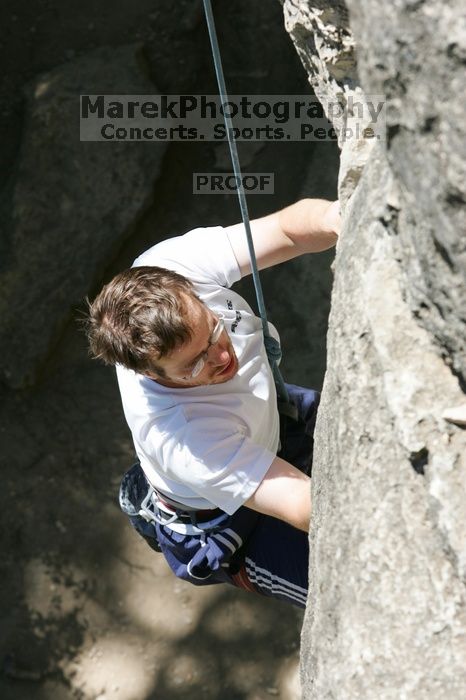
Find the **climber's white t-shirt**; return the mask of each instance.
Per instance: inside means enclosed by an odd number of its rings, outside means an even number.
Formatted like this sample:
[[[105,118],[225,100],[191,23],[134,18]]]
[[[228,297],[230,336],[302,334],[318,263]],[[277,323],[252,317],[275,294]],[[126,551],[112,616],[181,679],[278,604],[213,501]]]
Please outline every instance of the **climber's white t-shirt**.
[[[147,478],[157,490],[186,505],[200,509],[219,507],[231,515],[253,494],[275,458],[279,442],[279,423],[274,382],[263,344],[261,322],[244,299],[229,288],[241,275],[229,238],[229,228],[211,227],[197,229],[155,245],[136,259],[133,266],[153,265],[166,268],[182,274],[193,282],[195,292],[214,313],[222,314],[239,362],[239,370],[233,378],[221,384],[187,388],[168,388],[136,372],[117,365],[117,374],[125,416],[131,430],[137,455]],[[276,329],[270,324],[271,334],[278,339]]]

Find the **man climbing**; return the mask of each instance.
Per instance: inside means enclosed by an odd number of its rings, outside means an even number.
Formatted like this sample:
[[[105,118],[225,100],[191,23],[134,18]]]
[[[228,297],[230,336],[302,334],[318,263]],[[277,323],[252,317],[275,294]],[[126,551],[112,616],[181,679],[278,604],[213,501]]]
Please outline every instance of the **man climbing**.
[[[139,461],[124,477],[119,500],[137,530],[155,550],[163,552],[175,575],[198,585],[225,582],[304,606],[307,588],[308,532],[311,510],[309,469],[313,432],[318,394],[290,386],[291,396],[300,414],[300,424],[290,425],[290,434],[281,436],[273,377],[264,348],[261,322],[243,298],[229,288],[251,270],[243,223],[228,227],[199,228],[156,245],[137,258],[132,268],[117,275],[99,294],[89,308],[88,333],[92,355],[115,366],[124,409]],[[323,251],[335,245],[340,225],[338,202],[306,198],[278,212],[250,222],[258,267],[263,269],[304,254]]]

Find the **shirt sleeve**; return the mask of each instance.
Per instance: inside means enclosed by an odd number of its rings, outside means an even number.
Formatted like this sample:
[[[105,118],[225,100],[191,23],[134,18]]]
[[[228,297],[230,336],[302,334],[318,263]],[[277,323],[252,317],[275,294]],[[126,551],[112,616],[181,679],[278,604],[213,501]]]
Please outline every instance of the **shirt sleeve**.
[[[184,422],[175,432],[170,425],[164,425],[164,440],[157,439],[158,445],[154,448],[153,456],[161,467],[161,472],[168,478],[190,488],[195,493],[231,515],[251,497],[263,479],[276,456],[274,453],[253,442],[245,433],[239,424],[232,424],[231,420],[215,418],[200,418]],[[146,435],[151,443],[150,434]]]
[[[179,273],[189,279],[196,284],[214,284],[228,288],[241,279],[241,273],[227,233],[226,228],[220,226],[194,229],[183,235],[165,240],[149,249],[137,258],[133,263],[133,267],[147,266],[159,266]]]

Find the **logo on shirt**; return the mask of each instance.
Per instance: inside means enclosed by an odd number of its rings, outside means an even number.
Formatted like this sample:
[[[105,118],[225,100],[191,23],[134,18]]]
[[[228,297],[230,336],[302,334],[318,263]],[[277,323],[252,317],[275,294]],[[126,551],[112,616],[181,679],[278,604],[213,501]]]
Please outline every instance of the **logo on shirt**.
[[[241,312],[237,310],[235,313],[236,318],[235,319],[231,326],[231,333],[235,333],[238,325],[242,318]],[[233,310],[233,304],[231,300],[227,299],[226,302],[229,310]]]
[[[236,318],[234,322],[232,323],[231,330],[232,333],[235,333],[237,327],[239,322],[240,322],[242,317],[240,312],[238,311],[236,311]]]

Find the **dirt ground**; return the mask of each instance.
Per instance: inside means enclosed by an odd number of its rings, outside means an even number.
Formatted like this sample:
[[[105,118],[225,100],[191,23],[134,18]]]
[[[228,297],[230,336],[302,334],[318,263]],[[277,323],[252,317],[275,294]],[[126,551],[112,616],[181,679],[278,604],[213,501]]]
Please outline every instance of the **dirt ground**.
[[[0,697],[4,700],[156,700],[265,700],[273,696],[289,700],[299,697],[297,674],[301,612],[288,605],[226,587],[198,589],[175,579],[160,556],[150,550],[129,527],[117,504],[118,481],[133,459],[132,443],[123,418],[113,370],[90,361],[78,321],[83,304],[73,312],[66,330],[33,387],[19,391],[0,388],[0,412],[2,489],[0,499],[1,564]],[[120,2],[111,13],[108,2],[98,14],[90,4],[64,16],[60,4],[44,1],[29,5],[23,2],[4,3],[5,35],[2,45],[7,68],[2,84],[3,96],[36,73],[58,63],[58,56],[74,50],[72,32],[93,44],[118,42],[124,26],[125,41],[145,32],[142,18],[158,3],[146,2],[134,10]],[[263,275],[271,320],[280,328],[286,355],[283,367],[286,380],[319,387],[325,364],[325,336],[329,299],[331,255],[293,262]],[[162,177],[155,183],[153,205],[135,227],[135,233],[103,272],[101,283],[130,264],[137,254],[156,241],[200,225],[235,223],[239,217],[237,200],[227,196],[192,196],[191,174],[224,157],[224,146],[171,143],[164,162]],[[253,218],[284,205],[303,195],[334,197],[338,159],[334,144],[297,144],[268,144],[252,149],[239,149],[254,172],[275,171],[276,196],[250,198]],[[2,129],[8,143],[2,157],[6,169],[13,163],[20,132],[12,117],[21,106],[13,98],[3,111]],[[252,300],[249,282],[237,288]],[[127,20],[117,11],[125,8]]]

